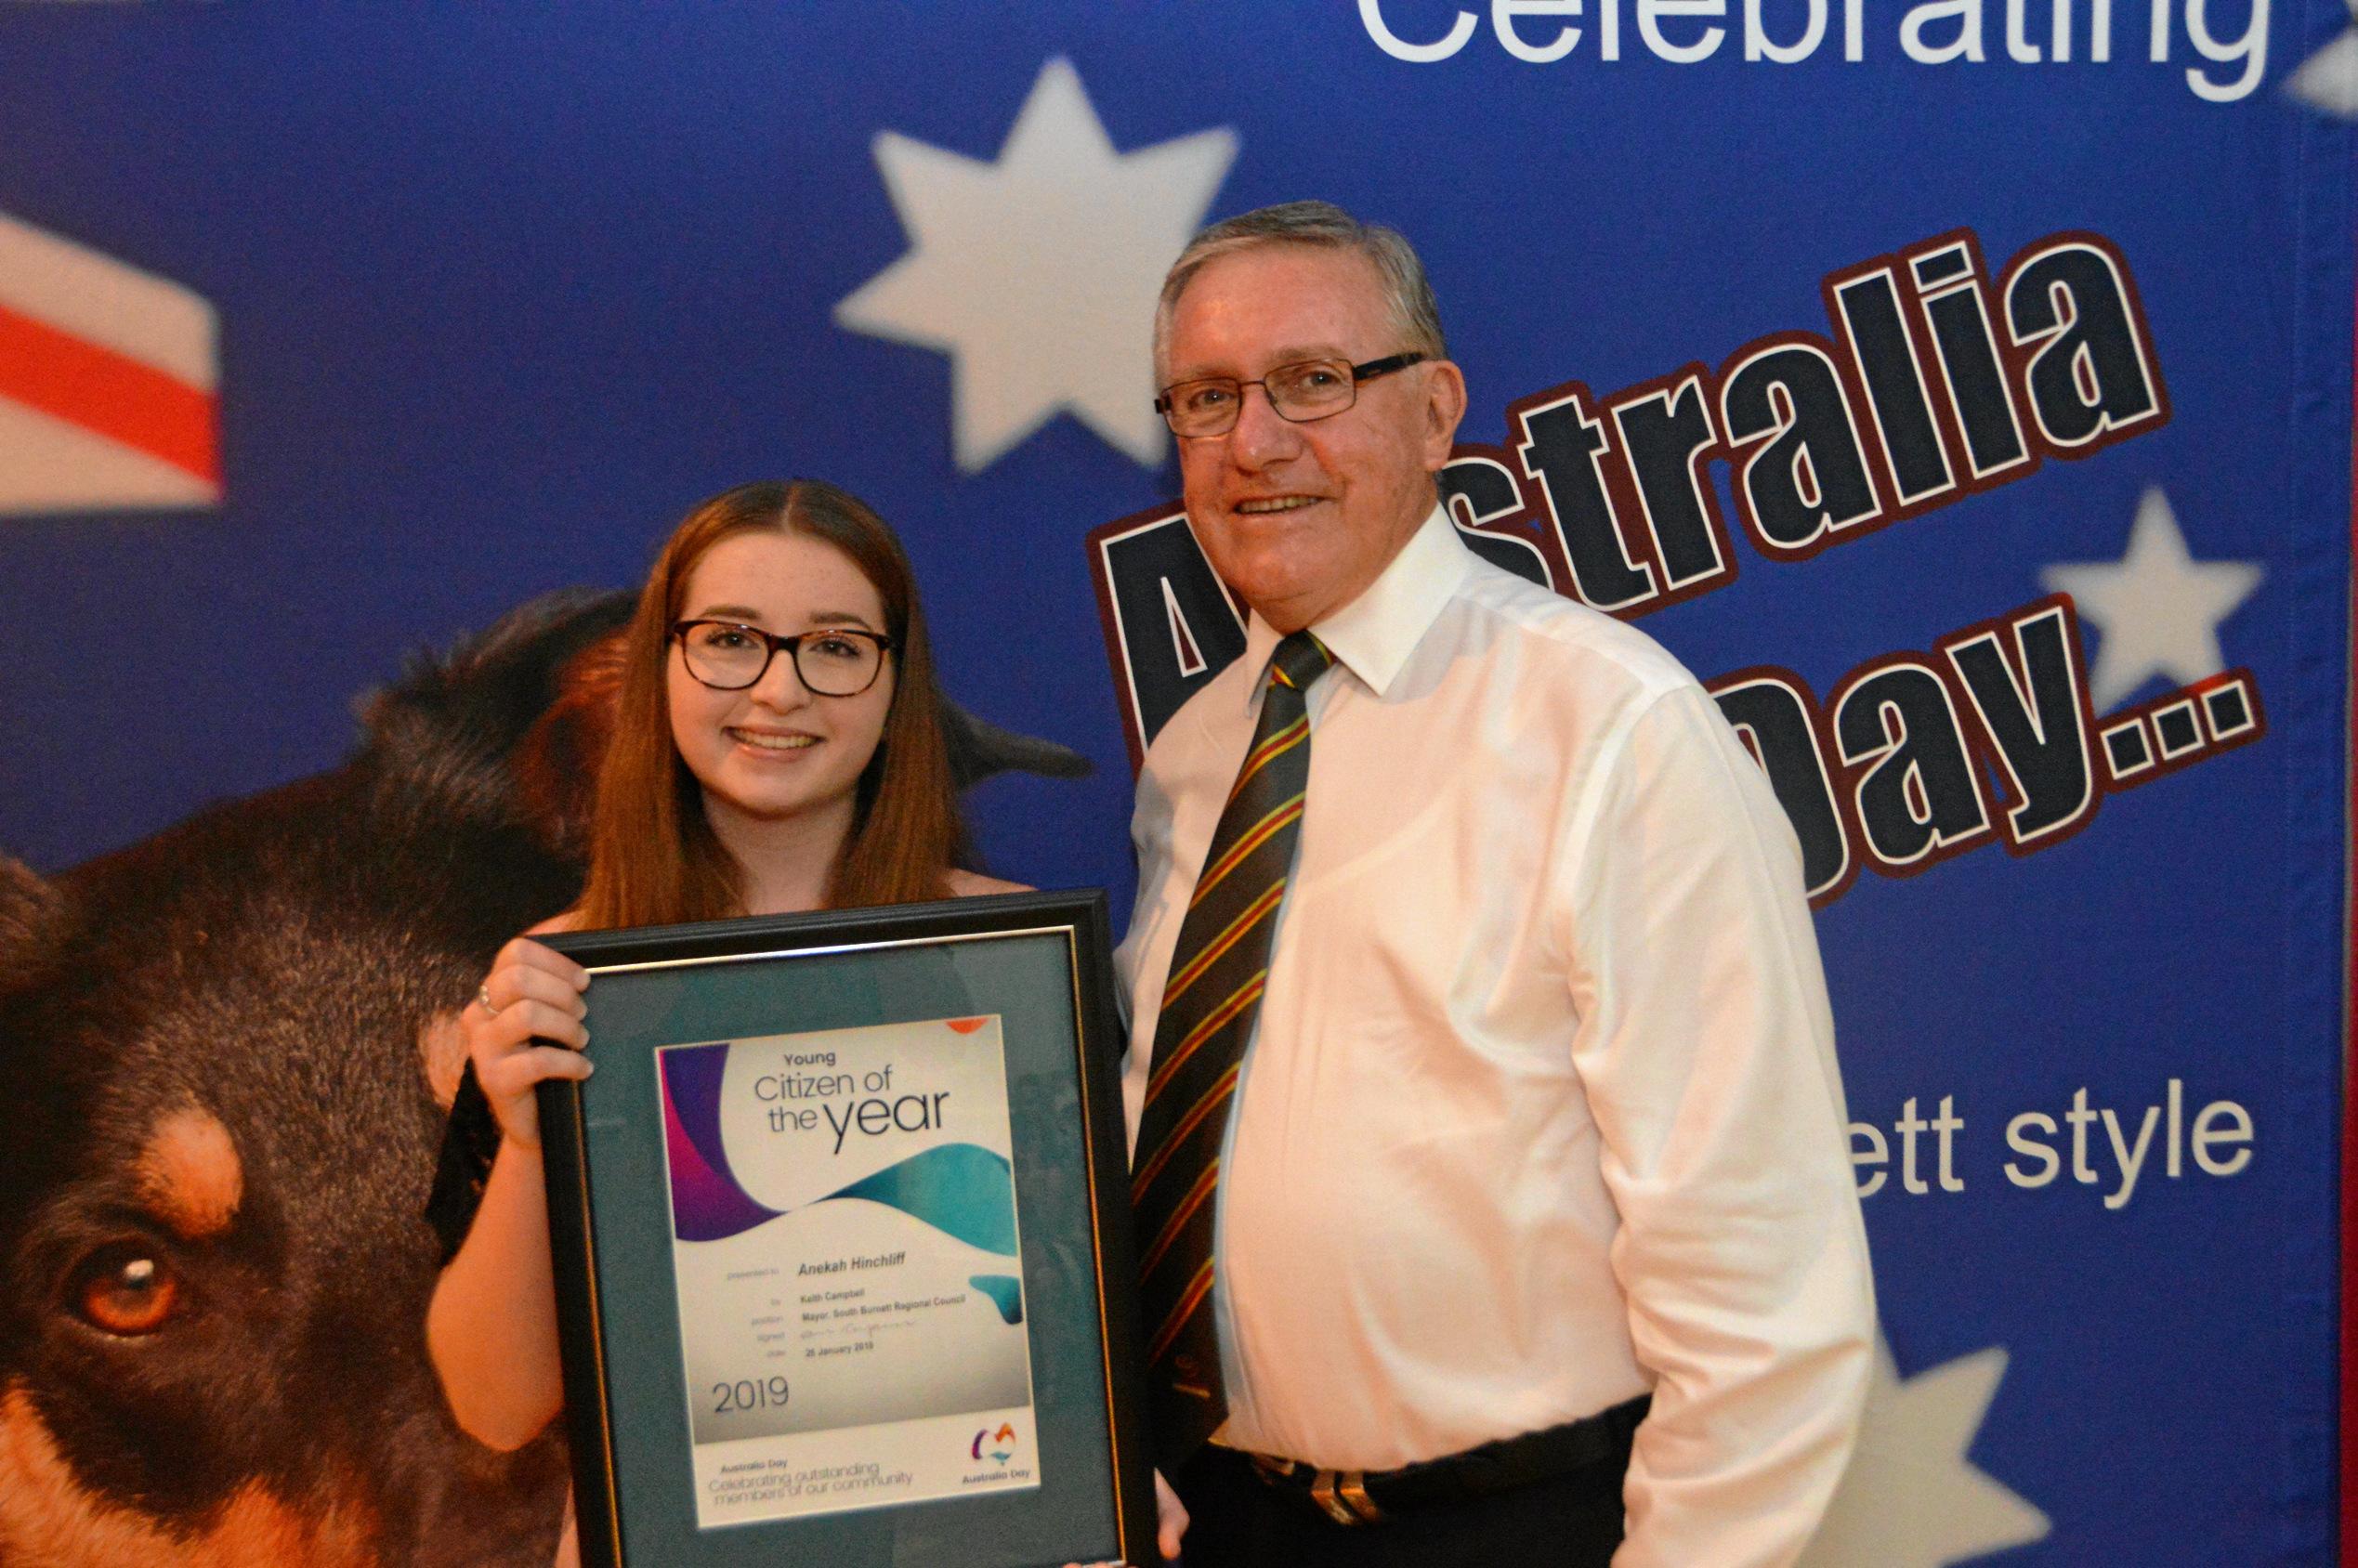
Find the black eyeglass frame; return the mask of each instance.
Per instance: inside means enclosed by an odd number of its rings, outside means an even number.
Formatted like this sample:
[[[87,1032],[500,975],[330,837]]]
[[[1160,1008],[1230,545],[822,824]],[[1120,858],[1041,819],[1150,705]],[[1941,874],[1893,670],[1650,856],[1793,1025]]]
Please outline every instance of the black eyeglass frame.
[[[785,651],[799,684],[813,696],[848,698],[861,695],[873,686],[897,645],[893,636],[857,626],[821,627],[791,635],[773,634],[757,626],[714,618],[687,618],[672,623],[668,640],[679,644],[685,667],[691,677],[711,689],[727,691],[746,690],[760,684],[780,650]],[[806,640],[844,636],[864,639],[876,647],[879,658],[867,681],[852,691],[830,692],[814,686],[801,669],[799,660],[800,646]],[[686,646],[688,630],[702,625],[721,626],[760,640],[766,645],[765,660],[751,679],[732,686],[714,682],[699,672]]]
[[[1305,424],[1333,417],[1356,406],[1357,386],[1361,384],[1428,360],[1433,357],[1420,351],[1408,351],[1355,364],[1335,360],[1305,359],[1274,367],[1261,378],[1250,381],[1227,377],[1199,377],[1173,383],[1163,388],[1154,400],[1154,408],[1181,438],[1212,438],[1229,434],[1241,415],[1244,387],[1259,385],[1269,399],[1272,412],[1290,423]],[[1317,364],[1344,364],[1351,377],[1352,400],[1338,407],[1299,418],[1286,413],[1268,392],[1267,380],[1282,372]],[[1171,422],[1176,402],[1172,395],[1179,388],[1201,385],[1232,383],[1237,388],[1238,399],[1229,424],[1217,431],[1180,432]]]

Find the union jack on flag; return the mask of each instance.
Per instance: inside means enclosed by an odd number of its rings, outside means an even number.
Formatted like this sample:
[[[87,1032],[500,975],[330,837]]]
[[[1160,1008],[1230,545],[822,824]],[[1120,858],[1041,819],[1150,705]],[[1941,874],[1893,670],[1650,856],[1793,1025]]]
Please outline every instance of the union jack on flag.
[[[0,515],[212,506],[223,498],[217,441],[216,317],[212,306],[191,290],[0,214]]]

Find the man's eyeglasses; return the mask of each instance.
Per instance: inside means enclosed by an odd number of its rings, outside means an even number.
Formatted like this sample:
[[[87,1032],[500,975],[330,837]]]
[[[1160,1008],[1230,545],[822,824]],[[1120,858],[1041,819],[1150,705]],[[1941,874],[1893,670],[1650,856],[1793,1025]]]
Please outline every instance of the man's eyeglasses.
[[[1164,388],[1154,403],[1173,433],[1183,438],[1216,437],[1232,431],[1239,418],[1244,386],[1260,385],[1276,413],[1292,423],[1307,423],[1339,414],[1355,405],[1359,384],[1426,360],[1425,353],[1408,352],[1356,364],[1338,359],[1311,360],[1277,366],[1255,382],[1230,377],[1210,377],[1180,382]]]
[[[752,687],[764,677],[776,653],[785,650],[803,686],[814,695],[848,698],[864,692],[875,683],[894,639],[881,634],[851,627],[827,627],[788,636],[774,635],[757,627],[715,620],[695,619],[674,622],[670,635],[680,644],[688,671],[699,682],[715,689],[735,690]]]

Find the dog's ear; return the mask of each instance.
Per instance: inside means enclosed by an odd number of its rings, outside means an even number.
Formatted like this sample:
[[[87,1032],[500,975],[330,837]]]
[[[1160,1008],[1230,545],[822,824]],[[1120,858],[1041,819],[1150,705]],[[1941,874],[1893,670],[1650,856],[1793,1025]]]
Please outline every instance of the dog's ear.
[[[1078,779],[1093,772],[1089,759],[1058,743],[1008,730],[974,716],[956,702],[945,699],[941,705],[944,737],[956,788],[961,791],[1002,772],[1021,771],[1055,778]]]
[[[0,853],[0,994],[20,987],[31,979],[53,947],[65,899],[56,886],[11,856]]]
[[[620,684],[620,640],[635,601],[632,595],[573,590],[530,600],[445,657],[420,659],[396,686],[363,699],[361,712],[367,738],[363,754],[387,788],[414,793],[478,819],[524,827],[543,846],[570,859],[583,856],[598,765],[612,730],[612,712]]]

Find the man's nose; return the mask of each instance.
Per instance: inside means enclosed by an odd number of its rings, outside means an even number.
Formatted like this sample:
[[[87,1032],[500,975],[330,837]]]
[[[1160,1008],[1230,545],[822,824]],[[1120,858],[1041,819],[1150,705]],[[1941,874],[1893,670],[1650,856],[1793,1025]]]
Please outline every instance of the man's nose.
[[[1238,423],[1229,437],[1231,453],[1240,466],[1256,470],[1294,455],[1301,448],[1301,433],[1296,425],[1277,413],[1264,385],[1253,383],[1240,389]]]

